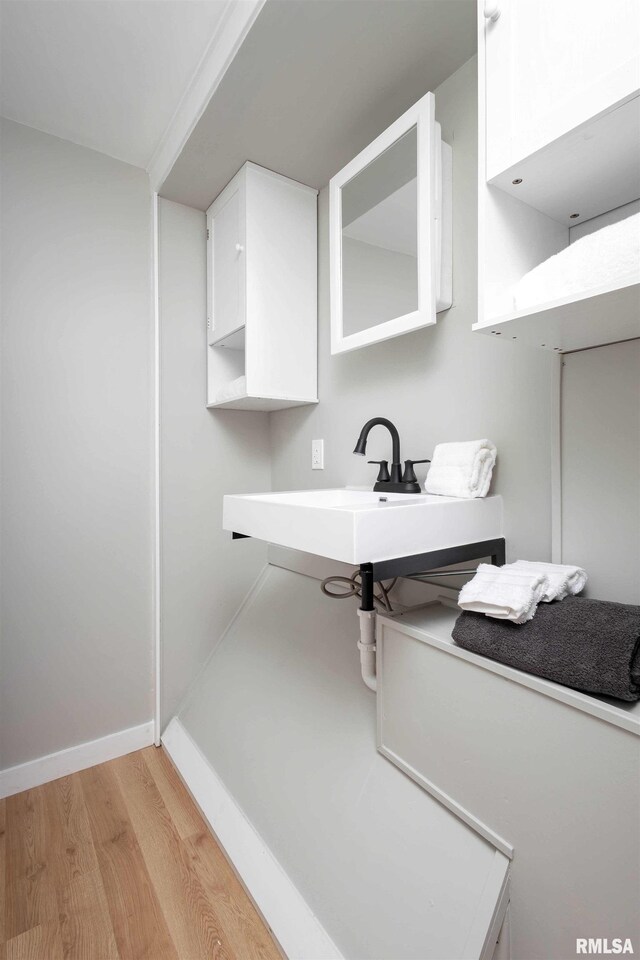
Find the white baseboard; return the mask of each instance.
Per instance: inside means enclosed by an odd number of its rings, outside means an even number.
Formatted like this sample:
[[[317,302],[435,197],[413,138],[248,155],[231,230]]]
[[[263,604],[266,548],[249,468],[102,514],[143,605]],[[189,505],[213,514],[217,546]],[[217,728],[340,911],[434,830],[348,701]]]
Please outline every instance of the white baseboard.
[[[162,743],[258,908],[286,956],[292,960],[343,960],[343,956],[297,889],[177,718],[173,718],[162,736]]]
[[[56,752],[26,763],[0,771],[0,799],[32,788],[151,745],[154,741],[154,724],[152,720],[138,726],[129,728],[104,737]]]

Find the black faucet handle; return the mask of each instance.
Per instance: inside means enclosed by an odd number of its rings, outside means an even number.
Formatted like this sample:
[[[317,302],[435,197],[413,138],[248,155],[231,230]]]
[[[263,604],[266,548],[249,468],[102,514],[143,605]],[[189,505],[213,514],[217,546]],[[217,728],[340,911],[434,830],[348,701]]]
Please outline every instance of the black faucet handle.
[[[377,478],[377,482],[386,482],[390,481],[390,477],[387,460],[383,460],[381,461],[368,461],[368,463],[373,464],[379,465],[380,468],[378,474]]]
[[[432,462],[428,459],[414,460],[406,459],[402,480],[403,483],[416,483],[417,479],[414,468],[414,464],[427,463]]]

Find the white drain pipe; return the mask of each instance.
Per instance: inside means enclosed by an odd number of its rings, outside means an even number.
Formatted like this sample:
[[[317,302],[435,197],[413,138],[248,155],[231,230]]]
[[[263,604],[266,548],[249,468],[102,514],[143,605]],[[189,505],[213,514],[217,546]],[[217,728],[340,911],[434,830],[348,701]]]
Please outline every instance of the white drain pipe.
[[[360,654],[362,679],[368,688],[375,692],[377,688],[376,669],[376,611],[358,609],[358,615],[360,619],[360,638],[357,644]]]

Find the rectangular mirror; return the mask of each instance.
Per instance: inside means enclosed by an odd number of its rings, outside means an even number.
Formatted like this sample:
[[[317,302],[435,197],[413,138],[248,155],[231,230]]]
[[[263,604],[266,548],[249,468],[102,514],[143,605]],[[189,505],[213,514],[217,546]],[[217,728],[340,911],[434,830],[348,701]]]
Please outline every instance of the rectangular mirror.
[[[436,318],[438,219],[439,211],[436,179],[441,166],[435,153],[439,148],[438,127],[434,119],[434,97],[427,94],[330,181],[330,199],[332,353],[345,352],[434,323]]]
[[[418,310],[418,280],[417,255],[418,235],[417,212],[417,130],[414,126],[341,189],[342,249],[342,304],[343,334],[347,336]]]

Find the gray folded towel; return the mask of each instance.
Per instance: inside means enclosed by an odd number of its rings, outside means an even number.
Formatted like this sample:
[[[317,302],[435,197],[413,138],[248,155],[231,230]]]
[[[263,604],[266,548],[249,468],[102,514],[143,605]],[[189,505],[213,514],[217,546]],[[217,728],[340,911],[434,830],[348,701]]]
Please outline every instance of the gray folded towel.
[[[562,601],[541,605],[532,621],[520,625],[504,620],[496,620],[477,613],[463,612],[457,620],[452,633],[455,642],[466,649],[524,671],[586,692],[608,695],[622,700],[633,701],[640,699],[640,607],[580,597],[569,597]]]

